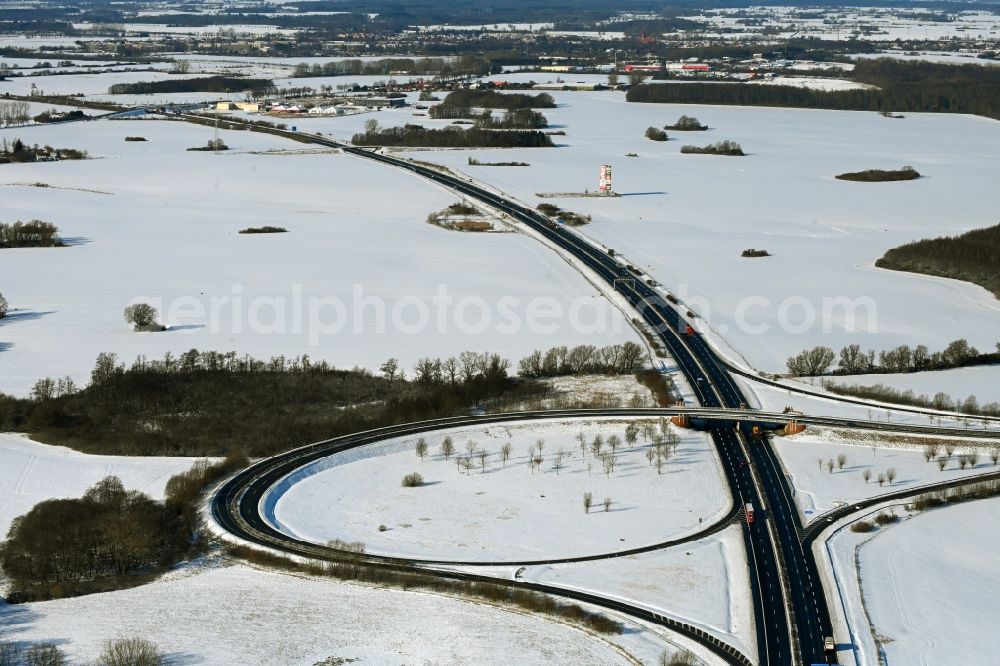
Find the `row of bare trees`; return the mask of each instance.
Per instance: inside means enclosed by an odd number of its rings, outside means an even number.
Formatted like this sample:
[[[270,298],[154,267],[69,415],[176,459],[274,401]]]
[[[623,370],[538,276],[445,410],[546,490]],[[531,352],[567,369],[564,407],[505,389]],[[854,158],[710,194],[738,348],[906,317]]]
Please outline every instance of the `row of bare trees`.
[[[901,345],[893,349],[880,351],[876,363],[876,352],[872,350],[864,351],[859,344],[844,346],[837,355],[830,347],[819,346],[809,349],[789,358],[786,363],[789,373],[798,376],[813,376],[825,374],[837,363],[835,374],[845,374],[896,373],[954,368],[968,365],[980,359],[984,362],[989,362],[993,356],[1000,356],[1000,343],[997,343],[997,354],[982,354],[965,339],[958,339],[948,344],[944,351],[932,352],[923,344],[912,348],[908,345]]]
[[[622,344],[616,344],[598,348],[592,345],[581,345],[570,348],[563,346],[554,347],[543,352],[537,349],[518,363],[518,374],[523,377],[544,377],[590,373],[615,374],[631,374],[641,369],[644,363],[645,351],[639,344],[630,341]]]
[[[0,102],[0,124],[6,127],[27,124],[31,119],[30,108],[30,104],[25,101],[16,100]]]

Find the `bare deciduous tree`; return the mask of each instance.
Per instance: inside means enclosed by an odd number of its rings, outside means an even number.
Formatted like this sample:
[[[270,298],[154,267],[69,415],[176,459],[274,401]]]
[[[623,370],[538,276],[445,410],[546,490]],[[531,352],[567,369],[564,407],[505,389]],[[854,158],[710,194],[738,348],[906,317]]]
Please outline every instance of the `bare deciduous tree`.
[[[639,432],[639,429],[637,425],[633,423],[631,423],[626,426],[625,433],[625,440],[630,447],[634,445],[637,440]]]
[[[883,486],[886,480],[886,475],[883,473],[879,473],[877,477],[878,482],[880,487]]]
[[[603,501],[603,504],[605,512],[608,512],[613,502],[611,497],[605,497]]]
[[[512,444],[509,442],[505,442],[501,447],[500,451],[502,462],[504,466],[509,459],[512,452]]]
[[[826,466],[829,473],[831,475],[835,465],[834,461],[831,459],[827,461]]]
[[[1,293],[0,296],[0,319],[3,319],[7,314],[9,306],[8,302]]]
[[[424,437],[420,437],[417,441],[415,445],[415,452],[422,462],[428,453],[429,447]]]
[[[939,471],[944,471],[947,465],[947,459],[943,457],[938,459],[937,464],[938,462]]]
[[[471,455],[475,453],[477,449],[477,444],[474,440],[468,439],[465,445],[466,450],[469,455]]]
[[[593,496],[592,492],[588,491],[583,494],[583,504],[585,511],[588,515],[591,508],[592,508],[593,500]]]
[[[617,448],[621,444],[621,440],[619,436],[615,434],[609,436],[607,441],[608,445],[611,449],[612,453],[615,453]]]
[[[837,463],[838,469],[842,470],[847,461],[847,455],[842,453],[837,455]]]
[[[147,640],[138,638],[121,638],[106,642],[102,652],[97,660],[98,666],[161,666],[164,662],[164,658],[155,644]]]
[[[872,474],[871,470],[867,468],[862,472],[862,475],[864,479],[867,485],[870,481]]]
[[[454,453],[455,449],[453,440],[450,436],[446,436],[442,442],[440,448],[441,453],[447,461],[450,457]]]
[[[63,666],[68,663],[66,657],[56,645],[49,643],[35,644],[25,651],[25,657],[24,661],[26,666]]]
[[[886,471],[885,475],[889,485],[892,485],[897,476],[897,470],[893,467],[889,467]]]
[[[478,452],[478,456],[480,464],[481,469],[481,473],[484,473],[489,456],[489,452],[484,449]]]
[[[654,459],[656,456],[655,450],[651,447],[647,449],[645,456],[647,460],[649,465],[652,466]]]

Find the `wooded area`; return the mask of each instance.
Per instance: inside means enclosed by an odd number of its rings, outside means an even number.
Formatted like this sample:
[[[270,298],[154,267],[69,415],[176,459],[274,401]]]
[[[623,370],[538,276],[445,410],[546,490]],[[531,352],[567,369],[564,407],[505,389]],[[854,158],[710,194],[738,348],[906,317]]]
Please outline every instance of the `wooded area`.
[[[206,92],[224,93],[229,92],[258,91],[268,90],[273,87],[273,81],[269,79],[257,78],[243,78],[219,76],[193,78],[175,78],[156,81],[145,81],[114,84],[109,87],[108,94],[147,94],[170,93]]]
[[[852,80],[879,87],[875,89],[832,91],[819,91],[790,86],[743,83],[658,83],[635,86],[627,92],[627,101],[634,102],[738,105],[874,111],[966,113],[1000,119],[1000,68],[971,65],[954,66],[920,61],[910,62],[891,59],[858,60],[854,70],[847,74]]]
[[[890,250],[875,263],[877,267],[956,279],[971,282],[982,286],[1000,298],[1000,225],[971,231],[956,237],[942,237],[912,242]]]

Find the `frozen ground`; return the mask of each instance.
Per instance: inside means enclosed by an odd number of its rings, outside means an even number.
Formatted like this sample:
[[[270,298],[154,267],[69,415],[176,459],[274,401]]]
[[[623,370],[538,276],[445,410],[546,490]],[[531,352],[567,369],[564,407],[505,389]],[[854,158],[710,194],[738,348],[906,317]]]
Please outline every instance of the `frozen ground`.
[[[989,499],[955,506],[918,515],[879,534],[860,549],[860,569],[868,611],[877,631],[887,638],[882,646],[889,664],[956,666],[993,663],[1000,652],[1000,637],[991,629],[995,623],[996,601],[1000,594],[1000,543],[997,536],[999,500]]]
[[[853,654],[842,650],[839,662],[860,666],[890,665],[963,666],[970,664],[992,664],[1000,648],[996,633],[989,629],[994,619],[995,600],[1000,590],[1000,578],[996,575],[998,552],[995,524],[1000,501],[996,497],[910,515],[901,505],[872,511],[867,518],[888,510],[903,518],[902,522],[865,534],[852,533],[846,524],[833,534],[821,552],[825,567],[832,566],[838,580],[836,602],[848,610],[851,637],[859,649]]]
[[[618,92],[577,93],[554,91],[560,108],[545,111],[552,128],[567,132],[555,138],[560,148],[504,151],[504,159],[529,162],[528,168],[468,167],[467,158],[492,159],[497,151],[465,150],[412,153],[454,167],[536,205],[537,193],[594,190],[600,164],[612,164],[618,198],[564,198],[552,202],[595,218],[582,232],[630,257],[689,305],[755,367],[769,371],[783,371],[787,357],[817,343],[837,348],[853,343],[878,349],[895,347],[902,340],[940,350],[956,337],[956,326],[977,347],[992,348],[1000,319],[1000,301],[980,287],[957,281],[875,269],[874,262],[888,249],[915,239],[957,233],[994,224],[1000,194],[988,186],[992,166],[1000,155],[1000,122],[971,116],[910,114],[903,120],[889,120],[874,113],[625,103]],[[835,180],[836,174],[868,168],[896,168],[910,164],[927,177],[906,183],[852,183]],[[671,142],[657,143],[642,138],[645,127],[670,124],[683,114],[694,115],[713,129],[703,133],[671,133]],[[737,140],[750,155],[739,158],[679,154],[681,145],[710,143],[722,139]],[[324,130],[348,138],[366,118],[330,119]],[[741,251],[750,247],[767,249],[773,256],[761,259],[742,259]],[[420,119],[428,127],[445,122]]]
[[[399,439],[324,459],[287,477],[263,500],[264,515],[284,533],[322,544],[332,539],[363,542],[370,553],[448,560],[528,560],[585,555],[624,550],[678,538],[718,519],[732,506],[711,441],[703,434],[679,430],[680,445],[659,475],[645,458],[648,445],[641,437],[632,450],[624,442],[625,421],[579,420],[562,423],[530,422],[514,425],[443,431],[426,437],[431,452],[423,462],[413,452],[417,437]],[[606,439],[614,433],[622,439],[615,471],[608,477],[590,451],[582,458],[576,435],[583,431],[589,444],[598,433]],[[466,454],[469,439],[490,454],[484,473],[475,454],[471,474],[460,473],[456,460]],[[539,438],[544,439],[544,464],[534,473],[527,463],[529,452]],[[412,472],[423,474],[425,485],[419,488],[401,488],[403,476]],[[438,449],[445,435],[452,436],[457,452],[447,462]],[[505,467],[497,451],[509,440],[514,450]],[[590,514],[585,514],[581,498],[590,490],[595,502]],[[558,450],[566,451],[563,470],[553,469]],[[603,510],[602,501],[612,497],[610,511]]]
[[[845,79],[837,79],[818,77],[777,76],[773,78],[752,82],[764,85],[776,85],[797,87],[825,91],[839,91],[863,89],[873,87]]]
[[[575,628],[533,616],[431,594],[378,589],[263,571],[240,565],[176,572],[154,583],[124,591],[17,606],[0,605],[0,621],[5,639],[23,642],[53,641],[75,661],[93,661],[106,640],[124,636],[144,637],[155,642],[174,664],[312,664],[333,657],[374,665],[471,663],[482,664],[544,664],[549,663],[632,664],[628,653],[635,648],[648,664],[665,644],[652,633],[640,628],[608,641]]]
[[[706,539],[666,550],[613,559],[588,562],[530,567],[522,574],[524,579],[592,592],[628,601],[669,617],[697,626],[750,655],[756,655],[756,639],[745,552],[740,526],[731,526],[721,533]]]
[[[1000,401],[1000,366],[978,366],[957,369],[899,374],[872,374],[852,376],[847,375],[827,378],[822,378],[840,385],[872,386],[880,384],[903,391],[912,390],[917,396],[924,395],[932,399],[937,392],[943,392],[957,400],[962,400],[971,395],[976,396],[980,404]],[[818,383],[820,378],[813,380]]]
[[[78,497],[88,488],[109,475],[119,476],[126,488],[140,490],[157,499],[162,498],[165,485],[169,477],[189,469],[195,460],[190,458],[99,456],[82,454],[63,447],[50,446],[35,442],[22,435],[3,432],[0,436],[0,540],[6,535],[12,520],[28,511],[37,503],[48,499]]]
[[[538,348],[586,343],[600,345],[638,339],[625,320],[586,279],[540,243],[518,234],[470,234],[444,230],[425,223],[427,214],[455,202],[457,197],[403,172],[335,153],[267,154],[266,150],[301,150],[301,145],[261,133],[221,132],[231,150],[218,155],[184,150],[212,139],[212,129],[168,121],[99,121],[1,130],[0,137],[89,150],[96,160],[3,165],[0,171],[0,221],[43,219],[57,225],[70,248],[4,250],[0,271],[0,289],[15,311],[0,323],[0,390],[24,395],[40,377],[68,374],[84,383],[99,352],[115,352],[128,363],[140,354],[156,357],[197,347],[263,356],[308,354],[344,366],[378,367],[386,358],[397,357],[407,371],[420,356],[447,357],[468,349],[501,353],[514,361]],[[170,332],[135,334],[122,320],[122,310],[134,298],[154,302]],[[267,225],[284,226],[288,234],[238,235],[240,228]],[[124,142],[129,135],[145,136],[147,142]]]
[[[855,431],[831,431],[820,428],[810,428],[805,433],[790,437],[774,437],[773,443],[794,488],[794,498],[806,522],[841,504],[967,476],[997,471],[989,456],[991,445],[986,443],[975,449],[979,454],[978,465],[961,470],[958,462],[959,456],[974,449],[957,445],[949,460],[943,445],[939,445],[937,456],[928,463],[924,457],[924,448],[929,439],[901,436],[886,440]],[[878,484],[878,476],[893,467],[898,475],[893,483]],[[947,460],[945,470],[939,470],[937,460],[942,457]],[[842,470],[837,463],[839,454],[847,457]],[[862,475],[865,470],[871,471],[871,479],[867,483]],[[835,463],[831,473],[826,463],[831,460]]]

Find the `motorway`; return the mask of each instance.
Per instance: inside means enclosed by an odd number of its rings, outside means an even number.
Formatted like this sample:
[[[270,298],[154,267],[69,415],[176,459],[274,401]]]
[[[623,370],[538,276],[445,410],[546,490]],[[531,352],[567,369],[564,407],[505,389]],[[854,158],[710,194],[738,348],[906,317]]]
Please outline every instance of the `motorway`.
[[[751,573],[751,591],[755,608],[758,650],[756,662],[770,666],[824,663],[823,639],[833,633],[816,562],[811,550],[799,537],[804,529],[793,502],[791,490],[767,438],[752,438],[749,420],[736,418],[723,427],[715,427],[709,431],[719,454],[736,507],[751,503],[761,518],[751,525],[743,523],[743,532]],[[737,410],[749,403],[734,379],[734,373],[807,394],[818,394],[759,378],[733,366],[697,334],[686,334],[688,322],[674,304],[666,300],[621,258],[601,248],[574,231],[501,194],[444,171],[412,161],[353,146],[323,136],[269,129],[265,131],[299,141],[341,149],[351,155],[404,169],[499,211],[511,222],[519,224],[573,258],[621,294],[661,340],[694,391],[700,406],[711,409]],[[216,519],[225,527],[240,533],[260,530],[261,526],[247,524],[259,511],[250,494],[245,505],[236,496],[223,496]],[[926,432],[970,435],[969,430],[923,427]],[[913,431],[913,427],[880,423],[880,429]],[[826,419],[828,424],[839,423],[849,428],[860,422],[844,419]],[[978,437],[1000,436],[986,431],[973,433]],[[785,420],[792,418],[808,423],[807,418],[779,415]],[[844,402],[869,403],[845,398]],[[302,544],[290,544],[301,551]]]

